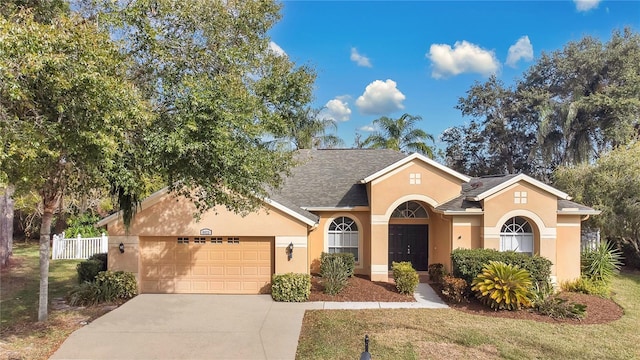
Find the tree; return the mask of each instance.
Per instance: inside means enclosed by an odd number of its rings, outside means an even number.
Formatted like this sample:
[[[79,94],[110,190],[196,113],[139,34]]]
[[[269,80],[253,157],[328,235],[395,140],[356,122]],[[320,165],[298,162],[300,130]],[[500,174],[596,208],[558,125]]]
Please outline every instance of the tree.
[[[13,228],[14,206],[13,196],[14,190],[14,186],[0,186],[0,268],[5,267],[12,253],[13,243]]]
[[[376,148],[384,148],[396,150],[404,152],[417,152],[433,158],[433,148],[425,143],[426,140],[434,141],[433,135],[427,133],[421,129],[415,128],[416,123],[423,119],[419,116],[415,116],[405,113],[399,119],[394,119],[384,116],[373,121],[373,125],[379,130],[366,138],[362,143],[363,147]]]
[[[222,204],[232,211],[245,212],[260,206],[269,188],[278,187],[293,163],[292,153],[271,146],[263,141],[265,137],[286,138],[304,117],[299,116],[301,110],[309,103],[315,74],[308,66],[297,67],[286,57],[270,50],[267,32],[279,18],[280,6],[273,1],[179,1],[163,0],[128,2],[116,2],[108,0],[86,0],[81,10],[88,19],[96,19],[118,39],[123,53],[133,60],[128,72],[152,104],[156,118],[151,128],[147,129],[141,151],[149,160],[142,163],[132,153],[118,177],[131,179],[131,188],[141,172],[152,170],[161,176],[172,190],[191,199],[200,212]],[[138,197],[126,187],[114,189],[125,209],[135,207]]]
[[[602,236],[611,240],[625,250],[627,264],[633,264],[640,269],[640,161],[640,142],[635,142],[627,146],[621,146],[605,154],[593,164],[583,164],[571,166],[561,166],[554,173],[554,185],[576,196],[575,200],[601,210],[602,214],[589,218],[590,226],[601,229]]]
[[[342,139],[336,135],[328,133],[328,129],[337,130],[337,125],[335,120],[319,116],[319,111],[306,108],[296,114],[296,120],[294,121],[287,137],[294,145],[295,149],[304,149],[335,148],[344,144]]]
[[[95,25],[74,16],[69,17],[62,15],[45,24],[37,22],[31,12],[25,10],[0,19],[0,95],[0,131],[4,146],[0,154],[0,166],[10,184],[15,185],[17,193],[37,189],[42,204],[43,212],[40,230],[40,286],[38,320],[45,321],[48,315],[48,282],[50,230],[53,216],[70,178],[82,179],[77,190],[106,184],[109,175],[121,160],[121,154],[129,152],[130,142],[129,136],[135,129],[147,127],[147,106],[136,89],[126,78],[124,59],[110,40],[108,34],[97,31]]]
[[[445,154],[445,161],[458,171],[475,176],[494,174],[533,173],[530,151],[535,143],[535,121],[529,114],[518,107],[521,102],[518,94],[511,89],[505,87],[503,83],[493,75],[484,83],[475,83],[467,92],[467,97],[459,99],[457,109],[461,110],[463,116],[471,116],[474,120],[468,125],[449,129],[443,134],[442,139],[448,145]]]

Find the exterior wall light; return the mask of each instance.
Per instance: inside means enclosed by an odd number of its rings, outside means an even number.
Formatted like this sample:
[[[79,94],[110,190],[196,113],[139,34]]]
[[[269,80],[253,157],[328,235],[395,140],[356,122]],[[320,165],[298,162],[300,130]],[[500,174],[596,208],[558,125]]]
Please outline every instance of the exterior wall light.
[[[291,243],[287,246],[286,250],[289,262],[293,257],[293,250],[294,246],[293,243]]]
[[[119,248],[120,253],[124,253],[125,249],[124,245],[122,242],[120,243],[118,248]]]

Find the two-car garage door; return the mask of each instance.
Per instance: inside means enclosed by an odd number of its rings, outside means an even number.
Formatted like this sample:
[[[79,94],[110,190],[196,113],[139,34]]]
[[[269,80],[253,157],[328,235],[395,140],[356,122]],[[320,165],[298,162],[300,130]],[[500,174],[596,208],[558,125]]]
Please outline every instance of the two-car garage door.
[[[228,294],[255,294],[268,292],[273,266],[272,251],[274,238],[264,237],[152,237],[140,238],[141,276],[141,293],[205,293]]]

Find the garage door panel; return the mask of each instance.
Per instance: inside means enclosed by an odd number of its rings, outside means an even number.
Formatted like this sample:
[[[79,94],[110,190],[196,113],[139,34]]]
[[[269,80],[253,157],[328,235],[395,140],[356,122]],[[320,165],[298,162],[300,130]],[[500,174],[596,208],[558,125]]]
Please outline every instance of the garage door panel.
[[[242,293],[255,294],[267,290],[271,279],[273,238],[223,238],[207,239],[206,243],[194,243],[194,239],[190,238],[188,243],[177,243],[177,237],[168,238],[141,238],[141,292],[153,293],[221,293],[238,294]]]

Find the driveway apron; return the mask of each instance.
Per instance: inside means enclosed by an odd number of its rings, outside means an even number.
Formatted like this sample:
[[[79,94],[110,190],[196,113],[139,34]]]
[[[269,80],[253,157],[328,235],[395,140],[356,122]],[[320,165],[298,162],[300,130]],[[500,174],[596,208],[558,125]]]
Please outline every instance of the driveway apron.
[[[305,309],[322,308],[318,303],[278,303],[273,301],[270,295],[222,295],[142,294],[73,333],[54,354],[50,359],[294,359]]]

